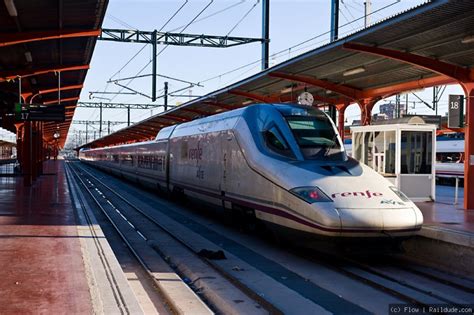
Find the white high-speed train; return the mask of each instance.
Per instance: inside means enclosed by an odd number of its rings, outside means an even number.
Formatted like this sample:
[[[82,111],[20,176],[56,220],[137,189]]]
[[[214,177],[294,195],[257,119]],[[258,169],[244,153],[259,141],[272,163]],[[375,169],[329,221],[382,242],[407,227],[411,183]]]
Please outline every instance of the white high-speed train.
[[[159,189],[185,195],[231,211],[241,212],[281,232],[300,232],[314,236],[345,237],[398,237],[414,235],[421,227],[423,220],[420,210],[388,181],[370,168],[347,156],[335,126],[326,114],[312,107],[286,104],[258,104],[161,129],[154,141],[80,151],[80,158],[92,165]]]

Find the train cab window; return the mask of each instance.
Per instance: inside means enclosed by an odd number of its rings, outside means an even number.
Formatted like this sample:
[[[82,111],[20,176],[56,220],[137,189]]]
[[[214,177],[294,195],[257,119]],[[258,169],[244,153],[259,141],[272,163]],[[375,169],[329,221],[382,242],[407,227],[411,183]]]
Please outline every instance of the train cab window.
[[[294,156],[287,142],[284,138],[281,133],[276,126],[274,126],[263,132],[265,141],[268,147],[273,151],[279,154],[283,155],[287,157],[294,157]]]
[[[337,160],[344,158],[344,153],[341,147],[336,134],[328,118],[322,115],[316,116],[287,116],[286,119],[291,130],[305,158],[305,159],[314,160],[324,159]]]

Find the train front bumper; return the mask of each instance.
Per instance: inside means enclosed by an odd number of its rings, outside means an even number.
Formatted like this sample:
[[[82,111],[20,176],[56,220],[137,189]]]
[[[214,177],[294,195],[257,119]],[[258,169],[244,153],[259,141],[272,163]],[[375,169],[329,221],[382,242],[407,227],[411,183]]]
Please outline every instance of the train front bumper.
[[[420,211],[416,208],[409,207],[411,208],[397,208],[371,209],[353,208],[337,209],[341,222],[341,231],[344,232],[365,233],[363,232],[371,233],[375,232],[386,233],[391,235],[395,234],[402,233],[403,235],[413,233],[420,229],[423,222],[423,219]]]

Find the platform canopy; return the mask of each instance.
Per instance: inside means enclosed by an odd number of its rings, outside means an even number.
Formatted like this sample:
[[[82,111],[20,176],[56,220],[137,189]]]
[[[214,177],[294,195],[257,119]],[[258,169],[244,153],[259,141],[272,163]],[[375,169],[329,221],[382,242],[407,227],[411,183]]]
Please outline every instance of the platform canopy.
[[[315,49],[219,90],[149,118],[84,145],[83,147],[100,147],[145,140],[154,138],[159,130],[163,127],[192,120],[198,117],[210,115],[255,103],[287,102],[296,100],[299,93],[306,90],[314,95],[315,104],[334,104],[342,112],[350,104],[360,104],[364,123],[370,122],[370,112],[376,101],[405,91],[439,85],[452,84],[471,79],[474,62],[474,1],[435,0],[406,11],[339,40]]]
[[[51,105],[60,104],[66,108],[65,121],[60,123],[52,122],[47,122],[42,126],[43,138],[46,142],[52,142],[54,133],[59,133],[58,144],[63,147],[87,71],[104,16],[108,0],[43,0],[39,1],[23,0],[6,0],[0,2],[0,114],[2,118],[0,126],[13,132],[16,131],[13,113],[15,103],[20,102],[19,95],[21,93],[23,103],[31,103]]]

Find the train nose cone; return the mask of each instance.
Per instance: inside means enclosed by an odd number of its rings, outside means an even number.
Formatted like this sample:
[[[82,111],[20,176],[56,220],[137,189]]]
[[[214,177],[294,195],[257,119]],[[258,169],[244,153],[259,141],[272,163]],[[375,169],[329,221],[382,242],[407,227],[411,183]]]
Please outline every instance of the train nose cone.
[[[341,220],[342,230],[348,229],[381,231],[400,230],[413,229],[417,228],[419,219],[417,217],[416,210],[412,208],[384,209],[361,209],[353,208],[347,209],[338,209]]]

